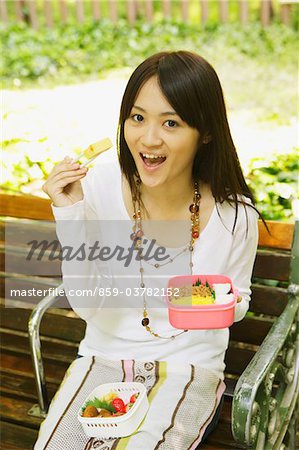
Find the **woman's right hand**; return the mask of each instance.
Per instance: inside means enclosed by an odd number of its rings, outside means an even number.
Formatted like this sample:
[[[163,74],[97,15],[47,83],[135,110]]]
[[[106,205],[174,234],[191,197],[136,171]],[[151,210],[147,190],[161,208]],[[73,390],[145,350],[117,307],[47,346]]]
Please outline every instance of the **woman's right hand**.
[[[84,178],[88,170],[86,167],[80,168],[80,163],[75,163],[69,157],[65,157],[63,161],[60,162],[54,167],[47,180],[42,187],[43,191],[50,197],[53,202],[54,206],[62,207],[65,206],[70,206],[83,199],[83,192],[80,180]]]

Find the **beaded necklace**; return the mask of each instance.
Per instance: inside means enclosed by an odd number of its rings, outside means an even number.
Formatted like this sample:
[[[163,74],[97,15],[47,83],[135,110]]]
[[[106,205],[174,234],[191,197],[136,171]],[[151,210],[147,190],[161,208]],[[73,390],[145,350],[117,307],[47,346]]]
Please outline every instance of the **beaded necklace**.
[[[146,299],[146,292],[144,280],[144,271],[143,262],[144,260],[141,247],[143,235],[141,203],[140,186],[141,182],[140,178],[137,178],[136,183],[137,187],[136,191],[137,195],[133,197],[133,206],[134,210],[133,217],[134,223],[131,238],[134,243],[134,250],[139,251],[139,259],[140,265],[139,269],[140,273],[140,287],[143,288],[143,317],[140,324],[145,327],[146,331],[156,338],[165,339],[173,339],[189,330],[184,330],[173,335],[169,336],[162,336],[156,333],[150,326],[150,320],[148,315]],[[193,272],[193,263],[192,259],[195,241],[199,238],[200,232],[200,202],[201,196],[199,190],[199,183],[195,181],[194,186],[193,202],[189,207],[191,224],[190,233],[191,231],[190,241],[188,245],[176,255],[162,264],[154,263],[156,264],[147,263],[153,266],[157,269],[167,264],[172,263],[175,259],[188,250],[190,255],[189,265],[191,276]]]

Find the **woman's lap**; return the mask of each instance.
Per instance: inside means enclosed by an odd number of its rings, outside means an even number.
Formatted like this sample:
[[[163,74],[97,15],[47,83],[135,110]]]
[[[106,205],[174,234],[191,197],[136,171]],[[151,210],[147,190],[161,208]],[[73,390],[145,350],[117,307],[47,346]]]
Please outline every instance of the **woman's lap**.
[[[136,433],[126,439],[126,449],[130,450],[159,448],[159,450],[184,450],[189,447],[193,449],[214,429],[219,410],[218,406],[224,389],[224,383],[213,374],[205,369],[188,365],[185,366],[161,362],[119,361],[109,361],[92,357],[83,357],[74,361],[66,375],[54,401],[51,405],[48,416],[42,425],[38,441],[34,450],[58,450],[105,449],[116,449],[121,448],[123,439],[115,440],[102,440],[86,437],[76,416],[78,411],[88,394],[98,385],[103,383],[121,381],[138,381],[144,383],[147,389],[150,408],[144,421]]]

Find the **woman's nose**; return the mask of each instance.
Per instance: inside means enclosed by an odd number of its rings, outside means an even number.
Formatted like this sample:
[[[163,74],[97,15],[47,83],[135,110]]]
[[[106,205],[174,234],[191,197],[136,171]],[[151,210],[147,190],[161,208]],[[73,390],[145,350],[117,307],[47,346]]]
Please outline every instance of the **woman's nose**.
[[[163,142],[162,138],[158,129],[155,125],[148,125],[144,130],[144,132],[142,138],[142,144],[147,147],[155,147],[160,146]]]

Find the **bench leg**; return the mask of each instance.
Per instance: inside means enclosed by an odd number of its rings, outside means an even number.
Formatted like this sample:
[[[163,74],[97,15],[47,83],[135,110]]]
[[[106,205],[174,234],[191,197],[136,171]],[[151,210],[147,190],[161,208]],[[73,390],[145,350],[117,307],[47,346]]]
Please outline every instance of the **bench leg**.
[[[42,318],[47,309],[55,303],[57,296],[55,295],[49,295],[42,300],[41,300],[33,310],[28,323],[28,329],[33,368],[37,392],[38,404],[34,405],[28,412],[28,414],[38,417],[46,417],[49,405],[49,403],[46,385],[46,381],[42,357],[40,338],[39,331]],[[57,289],[58,292],[63,289],[62,283]]]

